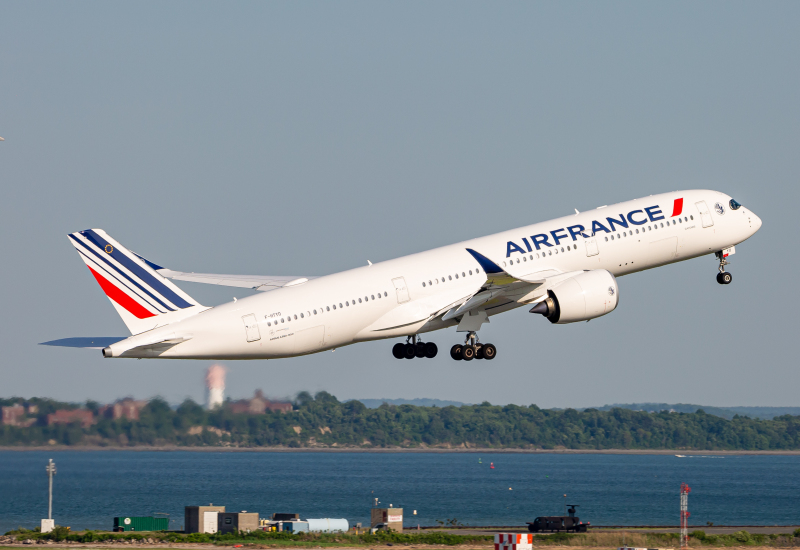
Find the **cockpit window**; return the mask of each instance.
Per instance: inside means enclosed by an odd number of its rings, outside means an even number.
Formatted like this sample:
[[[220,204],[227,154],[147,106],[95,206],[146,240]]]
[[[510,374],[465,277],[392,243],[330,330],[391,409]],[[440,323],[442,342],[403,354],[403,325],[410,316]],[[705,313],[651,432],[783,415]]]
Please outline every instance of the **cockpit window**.
[[[732,210],[736,210],[740,208],[742,206],[738,202],[733,199],[731,199],[729,203],[730,207]]]

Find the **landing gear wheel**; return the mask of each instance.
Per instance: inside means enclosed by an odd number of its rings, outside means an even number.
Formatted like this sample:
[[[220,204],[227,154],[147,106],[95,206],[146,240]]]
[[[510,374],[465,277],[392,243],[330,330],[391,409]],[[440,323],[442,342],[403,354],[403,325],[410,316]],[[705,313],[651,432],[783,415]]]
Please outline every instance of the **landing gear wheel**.
[[[404,347],[404,355],[405,359],[414,359],[416,356],[416,346],[413,344],[405,344]]]
[[[476,350],[475,346],[463,346],[462,355],[463,360],[470,361],[475,358],[476,354]]]
[[[399,343],[398,343],[393,346],[392,351],[393,356],[397,359],[401,359],[405,357],[405,344]]]
[[[437,355],[438,351],[438,348],[436,344],[432,342],[429,342],[425,344],[425,357],[429,358],[433,358]]]
[[[483,345],[482,350],[483,357],[487,360],[491,360],[495,358],[497,353],[496,347],[491,343]]]
[[[452,347],[450,351],[451,358],[455,360],[462,360],[463,358],[463,346],[457,344],[453,346]]]
[[[415,354],[416,358],[425,358],[426,354],[425,344],[421,342],[417,342],[415,345]]]
[[[720,284],[726,285],[731,283],[732,279],[732,275],[730,273],[726,272],[722,272],[717,275],[717,282]]]

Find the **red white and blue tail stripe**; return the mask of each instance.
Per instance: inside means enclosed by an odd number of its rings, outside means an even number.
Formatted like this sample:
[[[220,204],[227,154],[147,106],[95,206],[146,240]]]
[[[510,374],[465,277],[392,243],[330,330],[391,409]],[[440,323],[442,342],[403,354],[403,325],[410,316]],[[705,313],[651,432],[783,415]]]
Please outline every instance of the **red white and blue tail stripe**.
[[[206,309],[172,283],[157,272],[161,267],[128,250],[101,229],[90,229],[69,234],[70,241],[77,250],[79,254],[132,333],[135,334],[188,317]]]

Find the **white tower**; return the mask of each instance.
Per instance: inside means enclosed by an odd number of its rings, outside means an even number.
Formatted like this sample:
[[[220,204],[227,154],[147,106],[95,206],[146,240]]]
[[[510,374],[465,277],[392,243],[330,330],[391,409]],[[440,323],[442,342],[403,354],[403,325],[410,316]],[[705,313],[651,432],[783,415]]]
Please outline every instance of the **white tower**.
[[[207,397],[206,402],[208,410],[222,406],[224,401],[225,377],[227,370],[224,366],[216,364],[209,367],[206,374]]]

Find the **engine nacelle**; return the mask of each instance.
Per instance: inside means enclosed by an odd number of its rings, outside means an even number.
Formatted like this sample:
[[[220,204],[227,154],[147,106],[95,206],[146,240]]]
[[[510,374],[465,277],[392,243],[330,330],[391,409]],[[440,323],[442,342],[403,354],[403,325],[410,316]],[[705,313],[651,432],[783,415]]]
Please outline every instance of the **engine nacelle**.
[[[548,298],[534,306],[529,312],[542,314],[555,324],[563,324],[593,319],[604,315],[614,310],[618,303],[618,287],[615,277],[608,271],[599,269],[586,271],[559,284],[553,289],[548,290]]]

